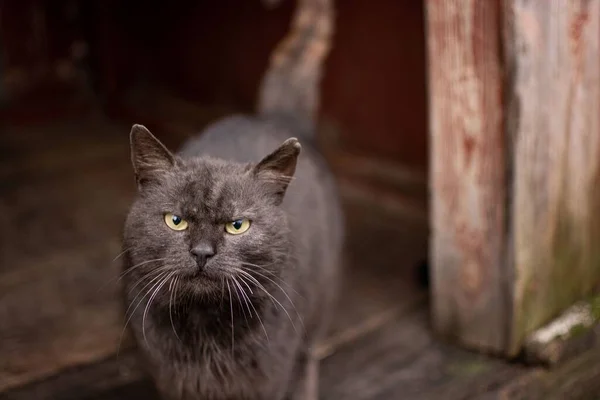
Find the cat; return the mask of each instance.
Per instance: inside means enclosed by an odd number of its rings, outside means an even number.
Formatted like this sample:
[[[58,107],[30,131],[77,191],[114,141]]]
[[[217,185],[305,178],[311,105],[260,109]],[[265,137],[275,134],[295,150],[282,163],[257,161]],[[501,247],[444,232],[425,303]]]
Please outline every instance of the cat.
[[[344,218],[334,175],[314,144],[314,115],[319,64],[312,61],[313,73],[307,75],[301,64],[307,55],[293,51],[299,43],[288,39],[278,53],[298,56],[280,59],[265,78],[257,115],[233,115],[213,124],[186,142],[178,153],[172,153],[145,126],[134,124],[130,134],[131,156],[138,192],[126,218],[123,239],[125,318],[149,373],[163,399],[255,400],[316,400],[318,396],[318,359],[313,350],[325,334],[337,296],[344,240]],[[323,29],[329,29],[330,15],[321,6],[313,19]],[[311,84],[297,86],[299,74]],[[305,0],[304,5],[312,3],[328,4],[325,0]],[[296,29],[293,36],[309,40]],[[277,96],[288,96],[287,101],[277,101]],[[296,28],[307,29],[306,24]]]

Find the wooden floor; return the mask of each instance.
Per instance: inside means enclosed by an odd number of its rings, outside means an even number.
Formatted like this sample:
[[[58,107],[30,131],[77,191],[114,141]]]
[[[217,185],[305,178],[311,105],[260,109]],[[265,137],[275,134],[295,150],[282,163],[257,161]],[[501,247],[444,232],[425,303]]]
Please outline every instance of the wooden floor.
[[[90,115],[80,119],[37,127],[2,127],[0,142],[0,399],[154,399],[155,395],[150,382],[142,375],[127,337],[121,342],[123,323],[118,310],[116,277],[118,273],[119,236],[123,219],[134,192],[133,178],[129,162],[128,126],[112,123],[102,116]],[[543,399],[600,399],[600,350],[595,350],[552,371],[530,368],[471,353],[440,342],[434,338],[429,327],[427,293],[415,277],[415,265],[425,257],[427,249],[427,225],[425,209],[389,212],[389,207],[374,207],[355,194],[357,189],[345,183],[346,207],[349,220],[349,251],[341,300],[329,340],[322,348],[321,399],[483,399],[502,398]],[[174,144],[182,138],[171,138],[165,141]]]

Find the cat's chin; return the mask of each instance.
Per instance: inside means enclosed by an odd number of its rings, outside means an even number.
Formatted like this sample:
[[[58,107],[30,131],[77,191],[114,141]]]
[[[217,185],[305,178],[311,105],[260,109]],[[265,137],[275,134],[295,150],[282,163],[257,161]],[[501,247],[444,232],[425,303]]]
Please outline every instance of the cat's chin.
[[[222,296],[227,290],[226,277],[214,274],[210,274],[199,272],[195,272],[193,273],[188,273],[179,280],[182,292],[186,292],[188,294],[202,296],[211,296],[209,295]]]

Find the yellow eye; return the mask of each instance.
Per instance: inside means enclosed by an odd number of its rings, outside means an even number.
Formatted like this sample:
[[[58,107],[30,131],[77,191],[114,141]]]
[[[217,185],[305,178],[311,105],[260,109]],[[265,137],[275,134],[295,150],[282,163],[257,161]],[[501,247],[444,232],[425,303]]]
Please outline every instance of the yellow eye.
[[[248,219],[237,219],[237,220],[230,222],[225,225],[225,229],[227,233],[234,235],[238,235],[243,233],[247,231],[250,227],[251,223]]]
[[[165,222],[168,227],[173,230],[180,231],[187,229],[188,225],[187,221],[186,221],[180,217],[171,213],[167,213],[166,215],[165,213]]]

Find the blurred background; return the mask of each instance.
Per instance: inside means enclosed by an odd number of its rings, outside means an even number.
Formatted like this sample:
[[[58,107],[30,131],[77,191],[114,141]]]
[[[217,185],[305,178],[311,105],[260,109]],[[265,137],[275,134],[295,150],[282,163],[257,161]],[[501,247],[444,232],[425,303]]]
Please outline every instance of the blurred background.
[[[0,399],[152,399],[155,395],[150,382],[143,376],[130,341],[123,333],[117,282],[122,222],[135,192],[128,145],[130,125],[143,123],[172,150],[215,119],[233,112],[253,112],[259,86],[274,47],[288,31],[296,2],[286,0],[274,7],[256,0],[181,0],[172,2],[131,0],[0,0]],[[319,144],[338,176],[349,221],[349,261],[345,271],[341,303],[322,357],[321,394],[324,399],[419,399],[516,398],[524,393],[541,393],[548,388],[537,381],[532,387],[522,384],[540,371],[521,363],[488,356],[436,339],[430,326],[426,260],[428,249],[428,170],[429,162],[425,2],[344,0],[336,2],[336,28],[321,87]],[[565,393],[562,385],[555,393]]]

